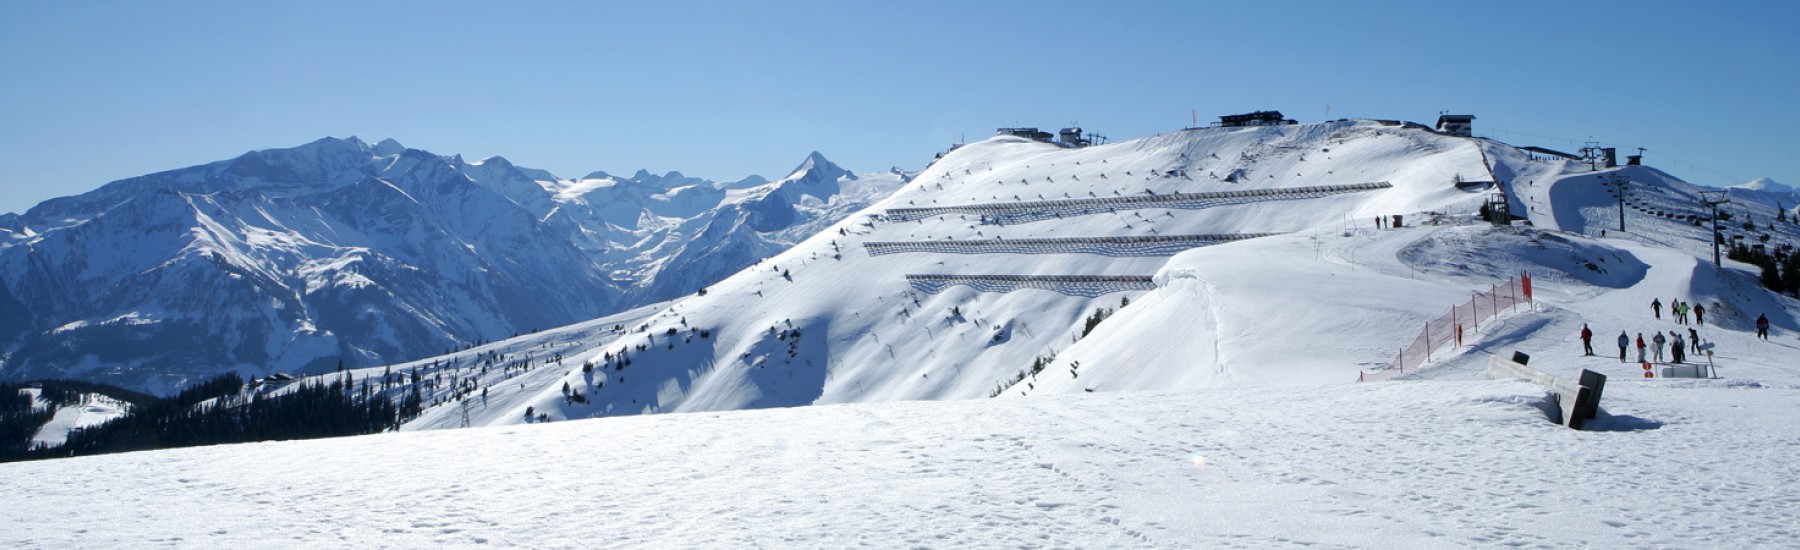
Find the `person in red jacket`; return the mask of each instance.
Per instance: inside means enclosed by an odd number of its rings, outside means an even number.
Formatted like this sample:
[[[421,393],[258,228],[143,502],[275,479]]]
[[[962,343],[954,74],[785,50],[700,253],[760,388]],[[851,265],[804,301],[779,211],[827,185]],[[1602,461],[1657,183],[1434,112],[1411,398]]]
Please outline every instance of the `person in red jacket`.
[[[1584,346],[1584,354],[1588,356],[1594,355],[1591,343],[1591,341],[1593,334],[1589,327],[1584,323],[1580,336]]]
[[[1642,363],[1646,363],[1646,342],[1642,334],[1643,333],[1638,333],[1636,339],[1637,362]]]

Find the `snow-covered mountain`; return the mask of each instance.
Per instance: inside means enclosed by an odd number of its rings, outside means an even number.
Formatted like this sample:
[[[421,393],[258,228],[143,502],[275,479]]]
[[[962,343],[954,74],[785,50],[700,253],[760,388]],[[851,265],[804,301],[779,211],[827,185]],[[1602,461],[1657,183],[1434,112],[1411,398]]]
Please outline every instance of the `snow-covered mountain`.
[[[1749,202],[1782,209],[1790,218],[1800,214],[1800,193],[1795,188],[1765,177],[1726,188],[1729,198],[1733,200]]]
[[[497,157],[473,163],[405,147],[390,139],[371,146],[359,140],[327,138],[295,148],[254,151],[234,159],[113,182],[90,193],[46,201],[23,214],[0,217],[0,341],[7,345],[0,376],[16,380],[51,377],[88,379],[163,393],[189,380],[231,370],[252,376],[281,371],[305,372],[402,361],[583,320],[692,292],[790,244],[900,186],[906,174],[852,175],[814,153],[790,176],[774,183],[756,179],[720,184],[673,173],[617,178],[600,173],[569,181]]]
[[[1649,263],[1621,245],[1586,241],[1617,221],[1617,204],[1604,182],[1616,176],[1632,180],[1626,203],[1632,240],[1685,251],[1689,276],[1669,280],[1668,293],[1724,306],[1716,322],[1740,328],[1765,308],[1780,327],[1794,324],[1783,299],[1761,290],[1743,270],[1714,274],[1693,258],[1709,252],[1697,187],[1643,165],[1592,172],[1586,163],[1541,159],[1510,145],[1378,121],[1348,120],[1290,126],[1194,129],[1094,147],[1070,148],[1005,135],[967,145],[943,157],[894,195],[782,253],[709,287],[708,293],[538,337],[523,338],[396,368],[446,373],[462,386],[493,389],[477,406],[435,407],[409,425],[411,429],[525,422],[527,411],[550,419],[871,401],[978,398],[987,395],[1337,383],[1386,367],[1425,323],[1478,290],[1527,271],[1540,281],[1580,285],[1579,293],[1629,287]],[[1535,229],[1467,227],[1483,204],[1497,196]],[[488,375],[472,371],[478,353],[522,367]],[[430,400],[453,405],[469,392],[435,387]],[[1402,229],[1376,232],[1375,217],[1403,216]],[[1773,220],[1773,208],[1744,203],[1737,212]],[[1118,313],[1086,338],[1084,325],[1114,309]],[[1773,228],[1778,243],[1799,240],[1792,225]],[[1508,182],[1502,196],[1491,181]]]

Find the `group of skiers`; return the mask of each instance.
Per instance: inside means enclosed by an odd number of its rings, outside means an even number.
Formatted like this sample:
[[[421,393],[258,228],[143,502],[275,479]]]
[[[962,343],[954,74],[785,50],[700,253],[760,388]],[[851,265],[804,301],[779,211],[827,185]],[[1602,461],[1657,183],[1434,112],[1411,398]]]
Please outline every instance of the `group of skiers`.
[[[1627,331],[1621,331],[1617,339],[1620,363],[1629,362],[1629,351],[1635,346],[1637,363],[1659,362],[1664,362],[1664,345],[1669,345],[1671,363],[1679,364],[1687,361],[1687,351],[1700,348],[1702,341],[1697,331],[1690,326],[1687,330],[1685,340],[1681,332],[1674,330],[1668,331],[1666,338],[1662,331],[1652,331],[1652,338],[1646,339],[1640,331],[1634,339]],[[1705,307],[1699,304],[1692,304],[1676,299],[1671,301],[1670,310],[1677,324],[1688,324],[1688,313],[1693,313],[1693,325],[1704,325]],[[1585,355],[1595,356],[1592,345],[1593,331],[1584,323],[1580,333]],[[1765,313],[1755,320],[1758,338],[1768,340],[1769,321]],[[1651,308],[1656,319],[1662,319],[1663,302],[1653,297]],[[1646,350],[1651,352],[1647,358]]]
[[[1673,306],[1670,311],[1675,315],[1677,324],[1687,324],[1687,314],[1690,310],[1689,304],[1678,300],[1672,300]],[[1757,338],[1767,341],[1770,326],[1770,322],[1765,314],[1759,314],[1754,324],[1757,331]],[[1704,318],[1705,310],[1703,305],[1696,304],[1691,307],[1696,325],[1704,325]],[[1658,299],[1653,298],[1651,305],[1654,314],[1657,319],[1661,319],[1661,312],[1663,305]]]
[[[1672,299],[1671,312],[1674,316],[1677,324],[1688,324],[1688,314],[1691,310],[1694,315],[1695,324],[1704,326],[1705,307],[1701,304],[1691,305],[1678,299]],[[1663,305],[1659,299],[1653,298],[1651,305],[1655,318],[1660,320]]]
[[[1664,362],[1664,346],[1668,343],[1670,352],[1669,363],[1680,364],[1687,360],[1687,351],[1698,347],[1702,342],[1696,330],[1690,327],[1685,338],[1679,331],[1670,330],[1667,339],[1661,331],[1653,331],[1653,336],[1647,340],[1640,331],[1635,338],[1636,361],[1640,363],[1652,362],[1659,363]],[[1627,331],[1622,330],[1617,339],[1620,363],[1630,362],[1628,352],[1634,345],[1634,340]],[[1584,323],[1580,334],[1586,355],[1595,355],[1592,346],[1593,331]],[[1647,357],[1646,350],[1653,352]]]

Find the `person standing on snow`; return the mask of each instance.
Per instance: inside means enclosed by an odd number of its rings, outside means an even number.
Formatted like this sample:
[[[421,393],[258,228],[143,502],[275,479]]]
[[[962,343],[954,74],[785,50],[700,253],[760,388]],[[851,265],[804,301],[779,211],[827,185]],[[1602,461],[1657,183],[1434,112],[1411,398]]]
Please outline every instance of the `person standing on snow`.
[[[1757,335],[1759,339],[1768,340],[1768,332],[1770,323],[1766,317],[1766,314],[1760,314],[1755,323],[1757,331]]]
[[[1673,338],[1672,347],[1672,362],[1676,364],[1682,364],[1685,358],[1684,347],[1684,341],[1681,335],[1675,331],[1669,331]]]
[[[1584,323],[1580,336],[1584,346],[1584,355],[1589,356],[1593,356],[1594,354],[1591,343],[1591,341],[1593,334],[1589,327]]]
[[[1645,363],[1646,342],[1641,333],[1638,333],[1636,340],[1637,362],[1641,363]]]
[[[1619,359],[1621,363],[1627,362],[1627,350],[1630,343],[1630,339],[1626,331],[1621,331],[1617,341],[1619,349]]]
[[[1676,320],[1677,324],[1686,324],[1687,320],[1686,316],[1689,309],[1686,303],[1677,300],[1672,307],[1676,315]]]
[[[1705,309],[1702,303],[1694,306],[1693,310],[1695,317],[1695,321],[1697,325],[1704,325],[1704,315]]]
[[[1657,331],[1652,339],[1653,349],[1653,358],[1655,362],[1660,363],[1664,362],[1663,349],[1667,341],[1661,331]]]
[[[1661,320],[1661,315],[1662,304],[1659,299],[1653,299],[1651,306],[1656,319]]]

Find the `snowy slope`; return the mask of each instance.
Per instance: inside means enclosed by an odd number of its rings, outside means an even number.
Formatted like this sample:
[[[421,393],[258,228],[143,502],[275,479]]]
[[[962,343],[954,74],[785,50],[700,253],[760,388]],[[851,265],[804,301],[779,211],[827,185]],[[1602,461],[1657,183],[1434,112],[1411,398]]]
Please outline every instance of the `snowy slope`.
[[[1710,266],[1709,226],[1693,222],[1701,189],[1649,167],[1633,166],[1591,173],[1583,164],[1526,162],[1518,151],[1489,142],[1486,153],[1514,183],[1513,210],[1548,231],[1523,226],[1498,228],[1466,218],[1442,218],[1439,225],[1376,231],[1365,225],[1351,230],[1323,229],[1193,250],[1175,256],[1157,276],[1158,288],[1100,326],[1093,335],[1068,349],[1045,372],[1009,388],[1009,394],[1199,387],[1241,384],[1345,382],[1385,367],[1426,323],[1477,292],[1525,272],[1533,276],[1542,298],[1535,311],[1510,311],[1497,323],[1468,336],[1470,348],[1440,351],[1426,376],[1478,377],[1490,356],[1522,351],[1539,358],[1533,365],[1567,377],[1591,367],[1617,376],[1640,376],[1640,369],[1565,357],[1583,323],[1591,324],[1604,351],[1622,329],[1636,335],[1683,329],[1666,320],[1644,320],[1653,299],[1669,304],[1678,299],[1707,306],[1710,325],[1700,333],[1734,358],[1745,349],[1765,346],[1748,335],[1757,316],[1766,314],[1778,331],[1800,329],[1800,303],[1759,287],[1754,267],[1728,260],[1724,271]],[[1618,200],[1602,182],[1616,175],[1630,181],[1626,198],[1627,232],[1617,232]],[[1760,376],[1788,359],[1755,358],[1730,366]],[[1778,224],[1763,229],[1778,236],[1771,244],[1800,242],[1800,226]],[[1757,204],[1732,205],[1739,216],[1772,216],[1772,208]]]
[[[1457,187],[1457,180],[1479,181],[1487,171],[1480,142],[1360,120],[1285,127],[1191,130],[1091,148],[1073,149],[1002,136],[963,147],[935,163],[894,196],[785,252],[708,288],[706,296],[688,295],[621,333],[584,342],[559,365],[568,376],[540,389],[544,400],[528,405],[554,419],[676,410],[713,410],[876,400],[985,397],[1037,358],[1068,347],[1080,319],[1142,291],[1115,291],[1115,286],[983,292],[972,286],[913,286],[907,275],[1152,276],[1176,249],[1132,249],[1119,239],[1282,233],[1358,224],[1379,214],[1411,213],[1426,209],[1473,212],[1485,194]],[[1030,209],[1035,215],[906,215],[902,209],[998,204]],[[968,254],[930,250],[933,241],[1024,247]],[[1056,242],[1033,244],[1028,239],[1103,239],[1093,253],[1063,253]],[[1181,198],[1175,193],[1202,193],[1219,203],[1154,202]],[[914,248],[894,254],[869,247],[867,243],[899,243]],[[566,382],[589,402],[566,402],[560,387]],[[1286,190],[1370,184],[1310,194],[1288,194]],[[1153,201],[1149,208],[1105,206],[1108,201]],[[1318,380],[1294,374],[1271,372],[1264,380]],[[457,420],[428,420],[413,427],[461,425]],[[1344,376],[1355,376],[1358,360],[1337,367]],[[584,362],[601,366],[595,373],[577,372]],[[466,365],[469,354],[440,360]],[[509,422],[525,421],[520,409],[509,414]]]
[[[70,432],[74,430],[96,426],[127,414],[132,407],[129,403],[103,394],[85,393],[78,396],[78,402],[56,407],[54,415],[31,438],[30,445],[50,447],[61,445],[66,441]],[[32,396],[37,402],[37,406],[40,410],[56,406],[42,397],[42,390],[35,388],[22,388],[21,392]]]
[[[15,380],[52,377],[88,379],[159,392],[229,370],[252,376],[404,361],[578,321],[693,292],[836,221],[900,186],[906,174],[853,175],[813,153],[791,177],[778,182],[745,181],[722,184],[671,174],[565,180],[494,157],[476,163],[407,148],[390,139],[371,146],[360,140],[327,138],[304,146],[251,152],[235,159],[124,180],[83,195],[53,199],[0,223],[0,377]],[[760,210],[784,212],[780,219],[751,224]],[[857,182],[837,194],[837,181]]]
[[[207,546],[511,546],[549,548],[792,547],[1370,548],[1531,547],[1791,547],[1800,521],[1799,425],[1791,420],[1800,394],[1791,364],[1781,385],[1641,382],[1610,384],[1598,431],[1572,431],[1545,421],[1541,388],[1518,381],[1425,381],[1278,387],[1235,387],[1167,393],[1118,392],[1040,398],[867,404],[621,418],[551,424],[180,449],[0,465],[0,494],[29,496],[0,519],[0,545],[27,547]]]
[[[1656,207],[1674,211],[1700,190],[1646,166],[1615,169],[1634,179],[1630,239],[1679,251],[1659,259],[1620,243],[1537,229],[1476,226],[1470,216],[1493,190],[1486,177],[1509,181],[1511,209],[1540,226],[1592,233],[1608,221],[1605,189],[1583,163],[1538,160],[1508,145],[1362,120],[1283,127],[1191,130],[1078,150],[1004,136],[963,147],[937,162],[893,197],[784,253],[610,333],[574,343],[553,366],[564,374],[535,389],[538,398],[479,415],[506,423],[527,422],[526,408],[549,419],[868,401],[978,398],[1006,389],[1008,394],[1341,383],[1386,366],[1423,324],[1472,294],[1524,272],[1577,297],[1613,293],[1639,285],[1653,260],[1689,274],[1658,288],[1674,297],[1711,303],[1720,322],[1738,331],[1764,311],[1783,329],[1795,327],[1792,302],[1758,289],[1741,264],[1724,276],[1706,273],[1693,257],[1704,248],[1701,229]],[[1092,284],[979,280],[956,284],[909,282],[906,275],[1121,276],[1145,282]],[[1218,204],[1090,206],[1104,198],[1161,201],[1179,193],[1237,193],[1251,198]],[[1537,348],[1567,339],[1587,311],[1571,310],[1529,335]],[[1387,186],[1320,195],[1261,196],[1257,193],[1377,181]],[[1256,236],[1158,249],[1129,240],[1207,235]],[[1129,298],[1134,302],[1077,343],[1083,318]],[[432,411],[407,428],[460,427],[461,415]],[[1374,230],[1374,216],[1404,213],[1412,223],[1398,230]],[[1021,377],[1037,358],[1051,358],[1053,376]],[[990,209],[909,211],[972,205]],[[479,388],[491,382],[458,374]]]
[[[1732,200],[1747,203],[1756,203],[1785,210],[1791,222],[1800,212],[1800,191],[1791,186],[1783,184],[1769,178],[1758,178],[1752,181],[1726,188]]]
[[[1452,185],[1459,175],[1471,180],[1486,172],[1474,142],[1362,122],[1340,122],[1277,128],[1196,130],[1083,149],[1068,149],[1006,136],[963,147],[941,159],[891,199],[778,257],[717,284],[708,296],[683,299],[646,326],[642,336],[600,346],[586,359],[600,363],[623,349],[634,363],[616,374],[627,381],[593,391],[599,404],[566,406],[557,399],[539,405],[568,417],[648,411],[709,410],[854,401],[983,397],[1034,359],[1069,346],[1076,323],[1098,307],[1114,307],[1125,293],[1028,289],[1003,294],[954,285],[934,294],[910,285],[905,274],[1147,276],[1157,273],[1168,257],[1019,253],[906,253],[873,255],[862,245],[869,242],[988,241],[1290,232],[1427,208],[1475,209],[1483,197]],[[1197,209],[1171,208],[1120,209],[1010,223],[982,223],[982,215],[952,214],[909,220],[885,214],[896,209],[1269,190],[1385,181],[1391,189]],[[690,339],[684,334],[695,326],[719,333],[714,339]],[[666,340],[669,327],[684,335],[673,347]]]

